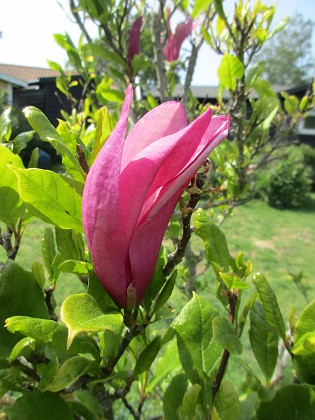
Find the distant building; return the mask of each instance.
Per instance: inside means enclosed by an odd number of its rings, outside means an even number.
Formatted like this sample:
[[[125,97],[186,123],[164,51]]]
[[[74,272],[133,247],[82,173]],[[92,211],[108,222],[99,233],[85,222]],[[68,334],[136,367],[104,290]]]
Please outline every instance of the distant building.
[[[61,117],[61,109],[71,112],[71,106],[65,95],[60,92],[56,86],[56,77],[60,76],[57,71],[45,68],[32,67],[4,64],[0,64],[0,91],[7,93],[7,101],[9,105],[13,105],[21,109],[27,106],[34,106],[40,109],[55,127],[57,124],[57,119]],[[76,89],[78,90],[77,95],[81,95],[81,90],[79,85]],[[79,77],[74,75],[73,78]]]

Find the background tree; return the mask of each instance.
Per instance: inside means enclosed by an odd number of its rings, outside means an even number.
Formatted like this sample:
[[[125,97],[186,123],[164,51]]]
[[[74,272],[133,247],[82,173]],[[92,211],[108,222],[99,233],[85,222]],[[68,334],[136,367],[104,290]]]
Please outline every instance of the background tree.
[[[264,71],[264,77],[272,84],[284,85],[288,87],[297,85],[307,81],[307,79],[313,76],[315,68],[314,63],[314,58],[312,54],[312,36],[315,22],[310,19],[305,20],[301,14],[296,14],[294,17],[290,18],[285,28],[264,46],[260,53],[255,57],[255,61],[265,61],[266,65]]]

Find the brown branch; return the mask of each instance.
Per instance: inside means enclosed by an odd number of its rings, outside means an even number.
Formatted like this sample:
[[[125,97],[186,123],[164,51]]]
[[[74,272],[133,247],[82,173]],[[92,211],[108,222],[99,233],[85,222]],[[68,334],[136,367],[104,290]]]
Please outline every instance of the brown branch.
[[[55,290],[55,286],[54,285],[49,288],[44,290],[45,294],[45,302],[48,310],[49,316],[51,320],[58,321],[58,317],[55,312],[54,307],[52,303],[52,299],[54,290]]]
[[[224,348],[224,350],[219,368],[214,382],[212,386],[212,402],[214,402],[215,397],[219,390],[227,367],[230,354],[228,350]],[[229,319],[232,324],[234,324],[237,301],[238,300],[237,291],[233,291],[235,292],[230,293],[228,297],[229,301]]]
[[[164,64],[164,58],[162,50],[162,46],[160,41],[160,37],[163,30],[162,23],[161,25],[161,20],[163,17],[163,9],[161,4],[158,13],[153,13],[152,18],[152,41],[154,49],[154,62],[156,70],[160,95],[161,102],[164,102],[166,98],[166,92],[167,88],[166,79],[166,72]]]
[[[20,246],[20,242],[22,237],[22,224],[23,222],[20,218],[17,231],[16,230],[12,230],[11,228],[7,226],[7,229],[3,234],[0,227],[0,244],[5,250],[7,254],[8,259],[13,260],[15,260],[16,257]],[[13,247],[12,240],[12,235],[14,236],[15,242],[14,246]]]
[[[78,12],[76,10],[77,6],[75,4],[73,0],[70,0],[70,9],[73,16],[82,33],[83,33],[89,43],[93,42],[92,41],[92,39],[86,29],[86,27],[82,21],[80,17]]]
[[[163,271],[164,275],[167,276],[171,273],[175,266],[179,264],[182,260],[185,254],[185,251],[192,234],[190,222],[193,211],[198,203],[202,195],[201,193],[191,194],[189,201],[186,207],[182,211],[182,215],[183,229],[182,236],[179,242],[175,251],[168,256],[168,261]],[[196,177],[196,187],[201,190],[204,185],[206,176],[205,173],[198,173]]]

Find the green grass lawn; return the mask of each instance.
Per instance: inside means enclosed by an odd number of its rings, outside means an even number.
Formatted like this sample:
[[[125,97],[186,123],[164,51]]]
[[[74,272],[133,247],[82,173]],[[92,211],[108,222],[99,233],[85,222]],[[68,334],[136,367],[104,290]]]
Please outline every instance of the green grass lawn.
[[[290,273],[296,274],[303,272],[302,282],[306,287],[309,300],[313,300],[315,296],[314,256],[315,248],[315,196],[313,195],[307,207],[300,210],[277,210],[260,201],[252,202],[236,209],[231,217],[221,226],[227,238],[231,254],[235,256],[239,250],[253,262],[253,272],[261,272],[267,278],[278,297],[280,306],[284,314],[288,314],[290,307],[294,304],[298,312],[305,306],[305,300],[292,280]]]

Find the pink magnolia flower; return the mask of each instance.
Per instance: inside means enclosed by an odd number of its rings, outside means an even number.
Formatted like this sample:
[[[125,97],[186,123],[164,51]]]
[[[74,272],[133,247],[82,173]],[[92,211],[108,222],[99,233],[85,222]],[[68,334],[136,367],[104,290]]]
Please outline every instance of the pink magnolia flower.
[[[129,37],[128,52],[128,64],[129,68],[131,68],[132,62],[133,57],[138,54],[140,53],[140,32],[142,24],[142,16],[139,16],[134,22],[131,29]]]
[[[152,276],[164,234],[175,207],[184,190],[210,153],[228,135],[229,117],[223,116],[213,117],[210,109],[189,125],[183,105],[174,101],[164,103],[149,112],[137,122],[126,138],[129,110],[132,99],[133,91],[131,85],[127,89],[125,99],[119,120],[110,136],[94,162],[88,174],[83,195],[83,224],[96,272],[104,288],[117,304],[123,308],[127,307],[127,295],[130,285],[135,289],[137,304],[141,301]]]
[[[192,31],[193,27],[193,20],[190,18],[187,19],[186,22],[182,22],[177,25],[174,34],[171,30],[170,25],[170,20],[168,17],[167,21],[168,25],[168,36],[167,41],[163,49],[163,53],[166,60],[170,62],[178,60],[181,47],[185,39],[189,36]]]

